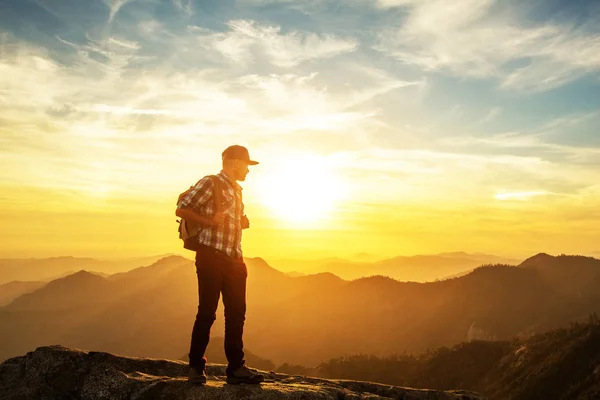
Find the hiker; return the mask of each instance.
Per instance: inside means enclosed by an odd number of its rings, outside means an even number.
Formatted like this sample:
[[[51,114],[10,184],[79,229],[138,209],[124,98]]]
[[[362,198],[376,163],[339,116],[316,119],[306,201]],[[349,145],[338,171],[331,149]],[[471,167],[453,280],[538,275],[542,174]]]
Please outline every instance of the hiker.
[[[223,296],[225,322],[225,352],[228,362],[226,371],[227,383],[234,384],[244,383],[257,384],[264,380],[264,376],[254,372],[245,365],[242,336],[246,310],[246,289],[247,269],[243,259],[241,245],[242,229],[249,228],[249,222],[244,213],[244,206],[242,200],[242,188],[236,181],[244,181],[249,171],[248,166],[259,163],[250,159],[248,151],[244,146],[235,145],[227,148],[222,154],[222,169],[219,174],[204,177],[181,196],[177,205],[176,215],[184,221],[201,225],[198,234],[194,236],[195,262],[198,283],[199,305],[192,332],[189,356],[189,371],[188,380],[194,384],[204,384],[207,380],[205,370],[206,361],[205,353],[209,340],[211,326],[216,318],[216,312],[221,292]]]

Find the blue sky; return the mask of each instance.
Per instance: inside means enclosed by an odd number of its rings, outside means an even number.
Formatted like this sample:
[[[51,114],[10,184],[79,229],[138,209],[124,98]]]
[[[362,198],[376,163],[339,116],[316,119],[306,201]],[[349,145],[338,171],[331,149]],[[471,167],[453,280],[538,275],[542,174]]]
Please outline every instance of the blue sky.
[[[350,214],[365,204],[414,206],[426,203],[447,213],[448,207],[487,207],[481,215],[508,207],[516,213],[553,209],[559,214],[582,216],[590,222],[581,243],[593,248],[600,183],[600,1],[389,0],[307,1],[266,0],[208,1],[176,0],[4,0],[0,6],[0,167],[0,184],[8,194],[16,187],[83,194],[104,202],[151,195],[163,200],[219,161],[220,150],[233,142],[247,145],[269,166],[314,157],[331,168],[349,200],[339,207]],[[249,182],[248,197],[260,192],[276,178],[260,171],[253,187]],[[551,228],[557,242],[581,228],[568,225]],[[6,194],[14,205],[27,202]],[[492,250],[492,236],[481,249]],[[552,214],[542,213],[550,224]],[[433,210],[427,218],[438,218]]]

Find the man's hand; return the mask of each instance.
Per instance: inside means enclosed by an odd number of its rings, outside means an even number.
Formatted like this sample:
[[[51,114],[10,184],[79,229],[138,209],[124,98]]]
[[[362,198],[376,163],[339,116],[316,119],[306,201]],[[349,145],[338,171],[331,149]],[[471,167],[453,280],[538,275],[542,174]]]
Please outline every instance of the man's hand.
[[[223,223],[225,218],[225,213],[223,212],[219,212],[215,214],[212,219],[212,225],[214,226],[219,225]]]
[[[244,215],[242,216],[241,225],[242,229],[246,229],[250,227],[250,224],[248,219],[246,215]]]

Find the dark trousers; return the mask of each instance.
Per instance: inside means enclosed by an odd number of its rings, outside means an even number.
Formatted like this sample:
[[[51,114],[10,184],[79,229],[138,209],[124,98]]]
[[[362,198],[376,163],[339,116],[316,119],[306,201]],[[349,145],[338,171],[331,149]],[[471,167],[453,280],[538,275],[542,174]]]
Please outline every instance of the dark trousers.
[[[197,274],[199,302],[198,309],[192,332],[189,359],[190,366],[203,369],[206,363],[205,351],[209,342],[210,330],[216,318],[216,312],[221,292],[223,297],[225,321],[225,352],[228,362],[228,372],[245,365],[242,339],[246,308],[246,289],[247,269],[244,263],[231,260],[222,253],[206,248],[197,252],[195,265]]]

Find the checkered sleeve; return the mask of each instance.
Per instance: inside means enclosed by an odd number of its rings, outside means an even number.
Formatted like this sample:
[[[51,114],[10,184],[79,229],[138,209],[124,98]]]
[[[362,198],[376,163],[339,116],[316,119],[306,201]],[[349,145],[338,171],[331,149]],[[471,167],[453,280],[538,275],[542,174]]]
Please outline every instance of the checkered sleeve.
[[[187,194],[183,196],[181,200],[176,207],[180,208],[187,208],[198,209],[210,200],[212,196],[214,184],[212,179],[208,176],[201,179],[189,190]]]

